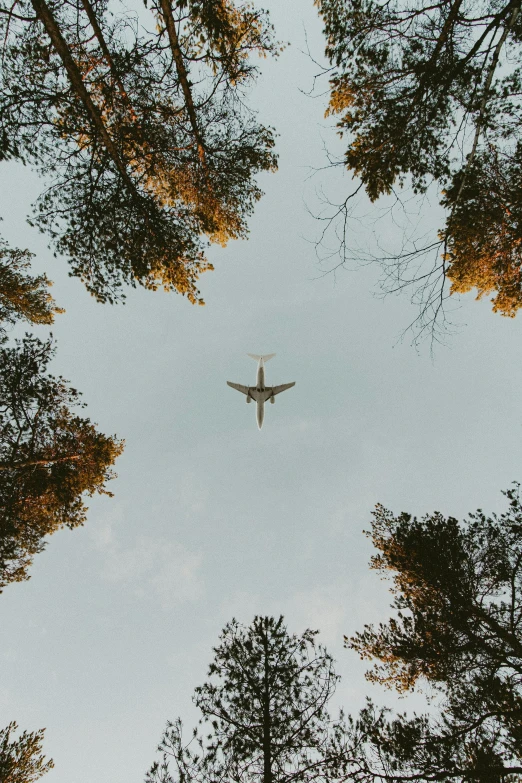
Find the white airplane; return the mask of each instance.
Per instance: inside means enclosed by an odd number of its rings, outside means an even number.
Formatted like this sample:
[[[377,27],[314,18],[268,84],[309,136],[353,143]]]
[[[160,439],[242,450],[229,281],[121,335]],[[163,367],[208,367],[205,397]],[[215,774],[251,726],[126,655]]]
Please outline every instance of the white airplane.
[[[265,362],[272,358],[276,354],[263,355],[247,354],[258,362],[256,385],[251,387],[244,386],[227,381],[227,384],[232,388],[246,395],[246,402],[249,403],[254,399],[257,404],[257,417],[258,429],[262,428],[264,416],[264,405],[266,401],[270,399],[271,404],[275,403],[275,395],[276,395],[294,386],[295,382],[272,387],[265,386],[265,381],[264,366]]]

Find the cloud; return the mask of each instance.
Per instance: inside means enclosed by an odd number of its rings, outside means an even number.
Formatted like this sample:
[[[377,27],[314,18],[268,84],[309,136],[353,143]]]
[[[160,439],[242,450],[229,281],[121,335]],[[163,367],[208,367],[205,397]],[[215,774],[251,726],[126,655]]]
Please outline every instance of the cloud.
[[[336,649],[341,649],[344,635],[350,635],[363,628],[365,623],[376,623],[386,620],[391,614],[390,608],[391,598],[388,584],[382,580],[371,570],[361,576],[348,573],[344,579],[293,593],[285,602],[284,611],[292,628],[301,629],[308,627],[320,630],[320,641],[327,646]]]
[[[293,620],[292,625],[296,624],[301,631],[301,626],[306,625],[312,628],[320,630],[320,640],[328,646],[342,640],[346,624],[346,603],[344,599],[343,591],[332,585],[318,589],[296,593],[291,600],[293,607],[292,616]]]
[[[122,543],[122,537],[118,530],[123,521],[123,510],[119,508],[112,513],[99,519],[96,525],[91,526],[91,537],[102,558],[102,577],[112,583],[123,586],[134,595],[141,598],[153,596],[165,610],[199,599],[204,594],[204,584],[201,575],[202,557],[201,553],[191,551],[181,543],[165,536],[139,535],[130,544]]]

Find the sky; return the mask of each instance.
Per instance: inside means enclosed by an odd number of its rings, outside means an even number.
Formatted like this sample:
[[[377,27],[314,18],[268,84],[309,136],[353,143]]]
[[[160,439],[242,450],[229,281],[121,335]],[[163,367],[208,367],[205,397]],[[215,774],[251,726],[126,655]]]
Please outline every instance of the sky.
[[[36,254],[35,267],[54,280],[53,296],[66,311],[52,328],[58,347],[51,369],[83,392],[87,414],[105,432],[125,438],[126,450],[117,463],[112,497],[93,498],[84,528],[57,532],[32,567],[30,581],[9,586],[0,597],[0,726],[14,719],[26,730],[46,727],[44,750],[56,762],[45,783],[139,783],[152,763],[166,721],[181,717],[190,728],[198,718],[190,696],[203,681],[222,627],[233,617],[248,625],[256,614],[284,614],[291,633],[317,627],[342,676],[333,707],[356,713],[368,693],[377,702],[405,707],[393,695],[364,680],[365,665],[343,646],[343,635],[390,616],[388,587],[367,565],[373,549],[365,534],[375,504],[420,515],[437,510],[460,518],[477,508],[500,512],[506,507],[500,491],[521,477],[522,321],[493,315],[489,302],[463,296],[455,314],[462,327],[431,355],[428,344],[416,349],[401,334],[417,314],[408,296],[383,298],[378,295],[379,268],[372,266],[324,275],[312,242],[320,230],[312,215],[317,191],[346,192],[351,185],[348,175],[315,170],[325,166],[324,143],[341,150],[325,115],[326,95],[308,96],[317,66],[307,54],[322,62],[321,24],[311,0],[266,0],[279,39],[291,43],[277,60],[262,62],[261,78],[250,99],[261,121],[278,129],[279,172],[260,179],[265,195],[251,218],[249,239],[209,251],[216,270],[200,279],[206,307],[194,307],[178,295],[129,290],[125,306],[99,305],[67,271],[66,260],[52,257],[44,238],[24,221],[43,183],[22,166],[3,163],[0,196],[3,234],[13,246],[27,247]],[[246,353],[277,353],[265,369],[268,384],[297,383],[267,408],[263,431],[257,431],[254,409],[225,382],[254,383],[256,366]],[[364,242],[369,229],[360,223],[353,241]],[[436,229],[436,210],[425,215]]]

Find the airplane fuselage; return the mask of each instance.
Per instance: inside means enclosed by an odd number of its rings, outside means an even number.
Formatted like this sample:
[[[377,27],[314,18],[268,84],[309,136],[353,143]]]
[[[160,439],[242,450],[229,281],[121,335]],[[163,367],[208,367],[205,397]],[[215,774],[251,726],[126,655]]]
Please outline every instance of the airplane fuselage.
[[[253,354],[247,354],[258,362],[256,377],[256,385],[249,387],[229,381],[227,381],[227,385],[237,390],[246,396],[246,402],[250,403],[253,399],[256,403],[256,414],[258,429],[262,428],[264,417],[264,406],[266,401],[269,400],[274,404],[276,395],[294,386],[295,382],[271,387],[267,387],[265,381],[265,363],[276,354],[257,355]]]
[[[264,390],[265,386],[265,381],[264,362],[262,358],[259,361],[257,372],[257,389],[260,391]]]
[[[257,399],[257,408],[256,413],[258,428],[261,429],[264,421],[264,408],[265,398],[263,394],[265,390],[265,377],[264,362],[263,358],[260,358],[257,370],[256,390],[259,393],[256,395]]]

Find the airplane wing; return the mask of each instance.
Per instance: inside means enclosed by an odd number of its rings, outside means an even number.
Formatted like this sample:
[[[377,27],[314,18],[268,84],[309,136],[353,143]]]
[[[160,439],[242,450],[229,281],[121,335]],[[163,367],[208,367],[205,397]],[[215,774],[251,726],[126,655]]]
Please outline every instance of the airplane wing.
[[[246,395],[248,395],[249,391],[249,387],[227,381],[227,385],[228,385],[232,388]]]
[[[291,382],[293,383],[284,384],[277,386],[273,387],[272,390],[272,395],[274,396],[294,386],[295,386],[295,382]]]

